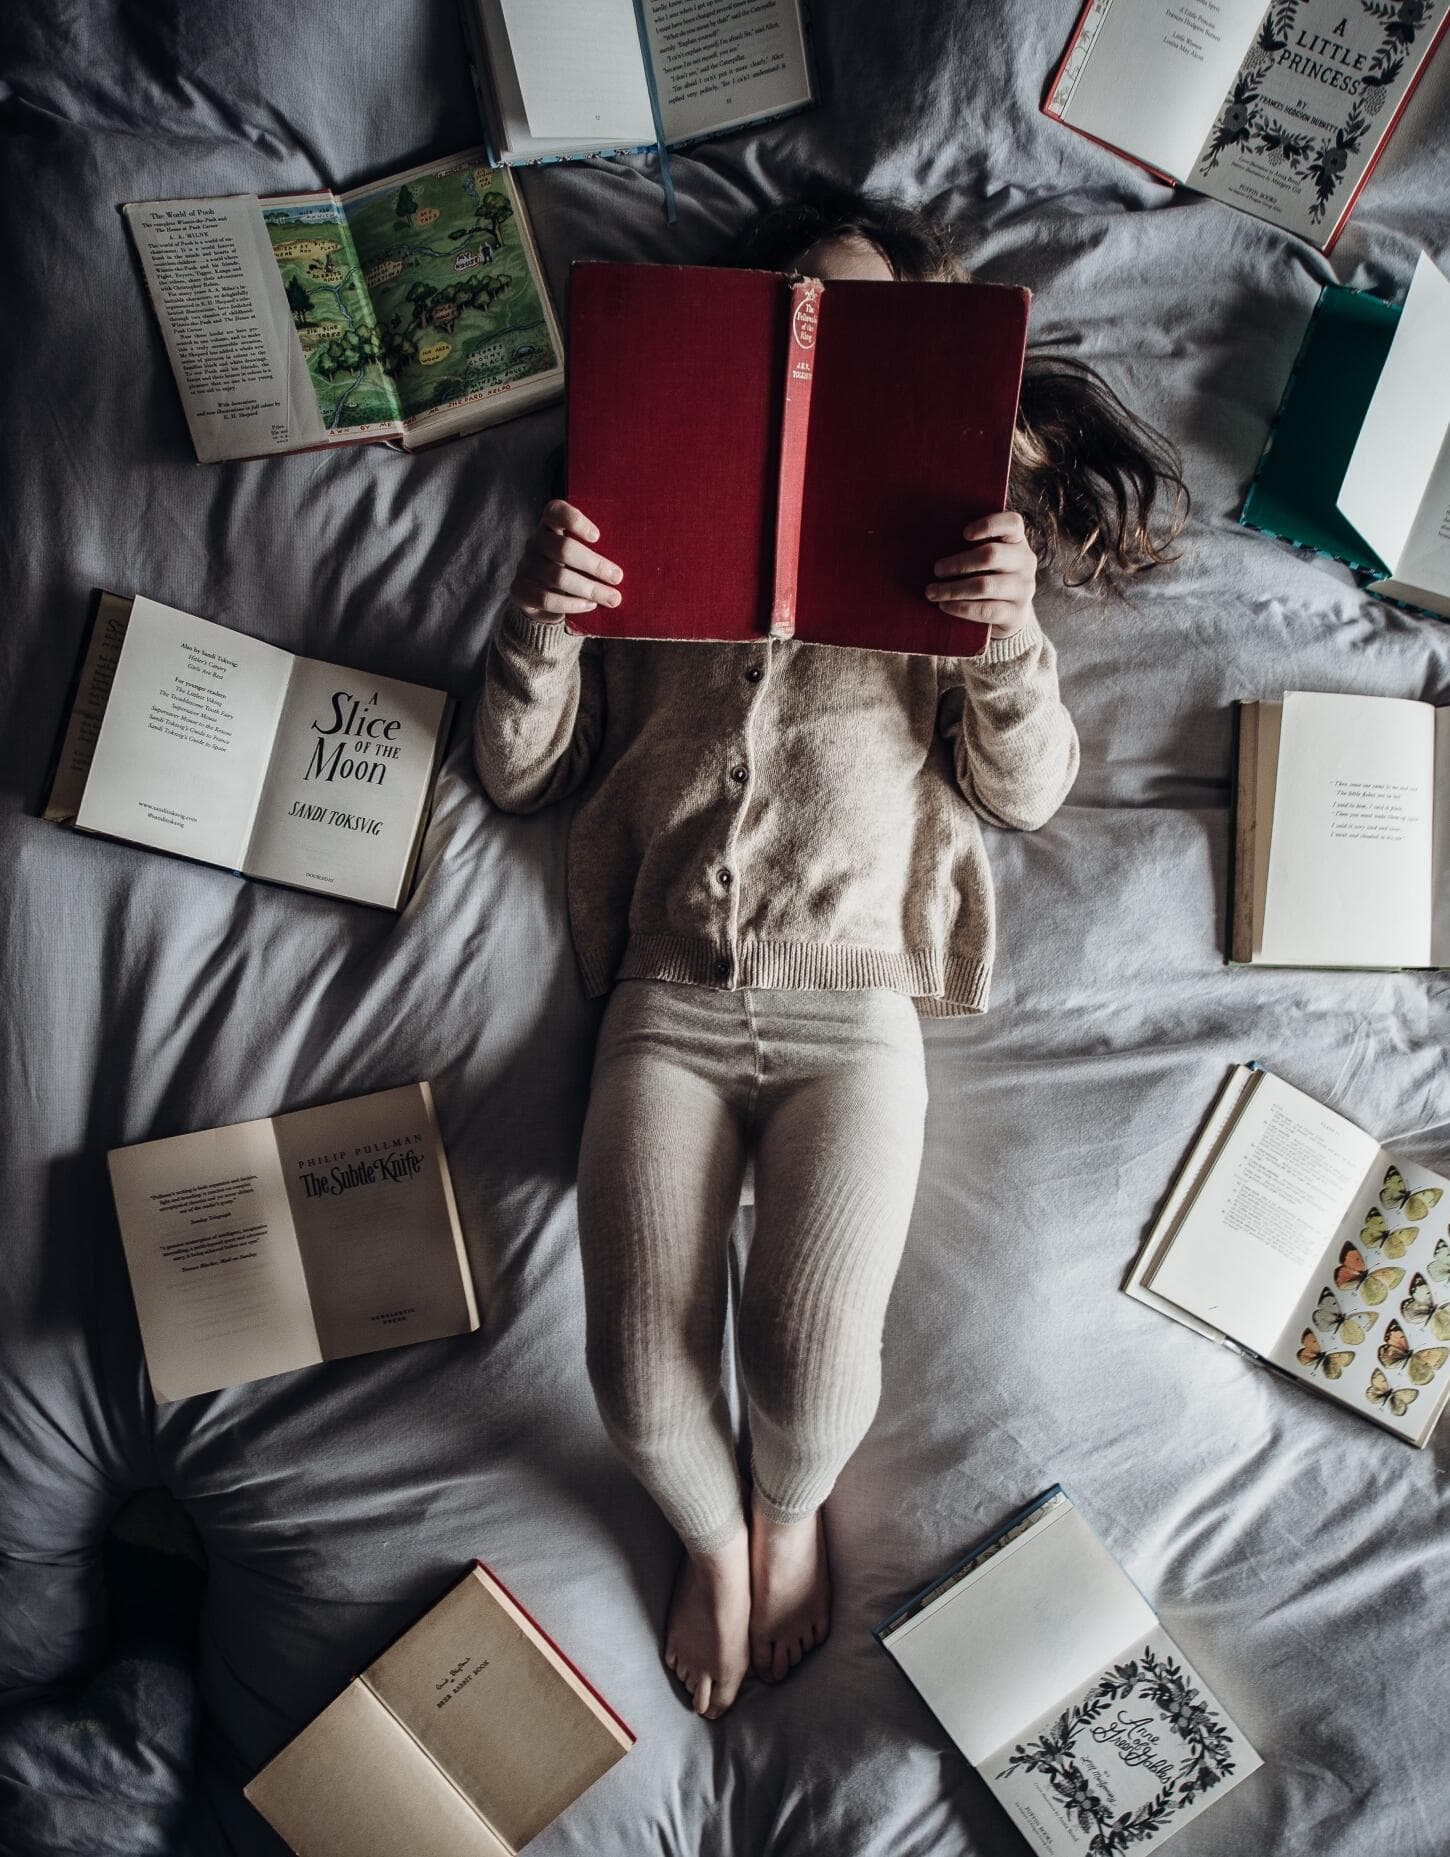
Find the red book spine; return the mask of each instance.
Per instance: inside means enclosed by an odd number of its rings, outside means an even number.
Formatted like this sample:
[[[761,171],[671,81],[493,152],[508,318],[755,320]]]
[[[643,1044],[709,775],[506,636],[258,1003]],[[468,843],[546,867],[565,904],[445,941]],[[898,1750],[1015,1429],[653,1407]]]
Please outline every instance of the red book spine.
[[[637,1737],[614,1708],[562,1649],[552,1637],[489,1566],[476,1556],[475,1565],[507,1598],[529,1622],[559,1658],[578,1679],[630,1739],[632,1744],[637,1743]]]
[[[802,508],[815,349],[819,322],[819,304],[824,285],[817,279],[803,278],[794,283],[790,298],[784,393],[781,418],[772,596],[768,634],[775,639],[794,636]]]

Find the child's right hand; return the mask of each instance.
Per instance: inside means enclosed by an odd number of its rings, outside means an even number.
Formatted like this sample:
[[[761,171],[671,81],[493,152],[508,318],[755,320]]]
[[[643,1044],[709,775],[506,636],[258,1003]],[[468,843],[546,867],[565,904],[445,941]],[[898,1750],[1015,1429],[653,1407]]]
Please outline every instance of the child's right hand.
[[[622,580],[622,569],[589,546],[599,540],[599,529],[574,506],[556,498],[545,507],[539,523],[527,541],[510,588],[510,599],[526,616],[547,621],[562,621],[563,615],[587,613],[599,605],[617,607],[622,599],[615,584]]]

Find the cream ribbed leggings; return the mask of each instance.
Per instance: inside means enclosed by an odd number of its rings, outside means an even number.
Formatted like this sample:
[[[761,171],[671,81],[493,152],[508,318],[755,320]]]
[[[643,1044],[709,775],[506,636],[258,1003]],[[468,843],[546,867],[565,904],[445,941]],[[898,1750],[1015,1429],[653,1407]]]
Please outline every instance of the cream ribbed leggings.
[[[689,1548],[723,1545],[742,1523],[741,1490],[722,1381],[729,1241],[749,1151],[755,1155],[755,1216],[738,1317],[738,1350],[747,1402],[756,1506],[779,1521],[805,1518],[823,1502],[871,1421],[879,1398],[881,1337],[887,1301],[900,1259],[917,1185],[927,1093],[919,1019],[908,997],[884,991],[726,990],[653,981],[617,982],[601,1030],[580,1157],[578,1211],[586,1296],[588,1366],[609,1435]]]

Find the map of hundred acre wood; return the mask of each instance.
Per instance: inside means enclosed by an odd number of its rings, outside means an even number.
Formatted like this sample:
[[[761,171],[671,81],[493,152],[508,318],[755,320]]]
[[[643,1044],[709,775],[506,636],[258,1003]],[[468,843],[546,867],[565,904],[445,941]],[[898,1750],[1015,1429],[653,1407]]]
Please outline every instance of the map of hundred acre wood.
[[[507,187],[494,170],[467,162],[420,173],[347,196],[344,201],[318,196],[266,204],[263,213],[324,422],[331,431],[409,422],[557,367],[558,363]]]

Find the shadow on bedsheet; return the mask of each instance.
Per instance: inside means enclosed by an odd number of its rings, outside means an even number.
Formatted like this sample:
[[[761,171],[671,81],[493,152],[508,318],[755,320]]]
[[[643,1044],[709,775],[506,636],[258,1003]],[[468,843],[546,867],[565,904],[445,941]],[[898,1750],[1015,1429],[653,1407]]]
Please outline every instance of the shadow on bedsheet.
[[[102,1556],[110,1619],[103,1659],[88,1675],[62,1690],[0,1711],[0,1813],[6,1857],[49,1857],[56,1851],[86,1852],[86,1857],[158,1857],[185,1849],[191,1764],[199,1714],[192,1672],[204,1574],[197,1551],[178,1537],[187,1526],[179,1508],[168,1500],[152,1506],[163,1526],[141,1526],[112,1530]]]

